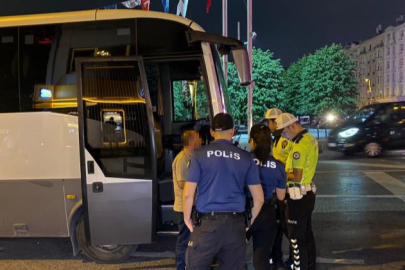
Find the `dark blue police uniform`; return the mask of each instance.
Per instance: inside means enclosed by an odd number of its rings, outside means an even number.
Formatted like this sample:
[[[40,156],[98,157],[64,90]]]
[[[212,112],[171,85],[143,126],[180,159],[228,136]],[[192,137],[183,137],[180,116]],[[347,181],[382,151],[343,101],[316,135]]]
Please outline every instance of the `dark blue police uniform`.
[[[250,228],[247,234],[247,238],[253,237],[253,265],[256,270],[266,269],[270,268],[269,260],[271,251],[276,235],[277,221],[275,204],[273,198],[274,190],[277,188],[282,189],[286,189],[286,175],[284,165],[280,162],[272,157],[270,157],[264,164],[257,159],[253,153],[253,158],[259,169],[259,174],[265,198],[265,202],[258,216],[253,224]]]
[[[259,185],[260,181],[257,167],[249,153],[233,145],[229,140],[217,140],[195,151],[191,158],[188,173],[187,181],[197,183],[196,209],[201,219],[201,224],[195,227],[194,231],[191,235],[186,257],[187,269],[208,269],[215,256],[218,260],[219,269],[241,269],[245,266],[246,254],[246,228],[244,215],[246,200],[244,189],[247,185]]]

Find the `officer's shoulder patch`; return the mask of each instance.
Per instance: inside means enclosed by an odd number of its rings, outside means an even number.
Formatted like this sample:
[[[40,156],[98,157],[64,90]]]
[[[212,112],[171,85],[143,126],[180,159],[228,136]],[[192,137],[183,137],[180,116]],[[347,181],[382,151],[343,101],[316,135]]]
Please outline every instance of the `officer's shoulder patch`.
[[[282,149],[285,149],[287,147],[288,143],[288,141],[284,140],[286,141],[283,141],[282,145]]]
[[[298,152],[294,152],[293,155],[294,160],[295,159],[299,159],[300,157],[300,153]]]

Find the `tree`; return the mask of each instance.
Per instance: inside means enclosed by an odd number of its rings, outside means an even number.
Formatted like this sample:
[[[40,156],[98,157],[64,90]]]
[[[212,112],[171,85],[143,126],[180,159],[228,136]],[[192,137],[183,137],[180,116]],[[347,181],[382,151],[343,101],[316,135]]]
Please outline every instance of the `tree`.
[[[203,82],[201,81],[174,81],[173,85],[174,117],[174,121],[188,121],[195,118],[195,120],[208,117],[208,101]],[[191,97],[190,86],[194,87],[197,91]]]
[[[355,67],[351,59],[346,56],[342,46],[333,43],[331,46],[326,46],[318,50],[312,55],[303,58],[289,68],[285,74],[286,85],[288,96],[287,100],[294,101],[292,107],[297,115],[322,115],[327,112],[334,112],[342,115],[351,113],[356,109],[357,97],[357,83],[353,73]],[[298,77],[301,81],[298,88]]]
[[[192,119],[192,115],[191,102],[190,94],[187,87],[187,82],[185,81],[174,81],[173,84],[173,93],[174,99],[173,97],[174,105],[174,121],[185,121],[191,119]]]
[[[209,115],[209,105],[206,92],[205,89],[204,83],[201,81],[197,81],[197,90],[195,99],[197,108],[196,107],[197,115],[197,120],[203,118],[207,118]]]
[[[302,77],[303,70],[307,63],[307,56],[305,56],[299,60],[291,65],[283,74],[284,83],[283,100],[281,108],[283,111],[291,113],[295,115],[303,115],[308,107],[306,103],[307,100],[304,95],[305,91],[301,89]]]
[[[280,93],[282,93],[283,83],[282,72],[283,74],[283,68],[280,63],[280,59],[273,59],[273,54],[269,51],[264,51],[258,48],[253,48],[253,60],[252,64],[253,68],[253,78],[255,85],[253,92],[253,121],[260,121],[269,107],[279,107],[281,100]],[[228,79],[229,91],[231,103],[231,107],[233,115],[236,120],[245,121],[247,120],[247,96],[248,88],[240,85],[236,69],[233,63],[230,62],[228,66]]]

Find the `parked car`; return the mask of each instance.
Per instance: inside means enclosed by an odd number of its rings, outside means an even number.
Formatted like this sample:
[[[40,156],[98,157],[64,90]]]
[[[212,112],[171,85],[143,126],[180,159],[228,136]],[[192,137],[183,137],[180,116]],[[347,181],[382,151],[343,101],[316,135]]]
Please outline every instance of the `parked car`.
[[[331,130],[328,140],[328,149],[335,150],[348,154],[364,151],[367,156],[372,157],[379,156],[384,150],[393,149],[405,149],[405,102],[393,102],[376,104],[363,107],[351,116],[342,124]]]

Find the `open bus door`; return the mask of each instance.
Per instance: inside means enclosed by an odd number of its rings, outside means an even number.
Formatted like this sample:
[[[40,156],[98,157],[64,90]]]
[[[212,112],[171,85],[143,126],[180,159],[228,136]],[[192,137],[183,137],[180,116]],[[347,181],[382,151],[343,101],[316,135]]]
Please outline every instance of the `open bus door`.
[[[154,183],[152,179],[156,179],[156,165],[153,118],[147,82],[141,57],[127,57],[123,58],[76,58],[79,114],[79,131],[82,191],[84,211],[84,223],[85,239],[89,249],[83,249],[83,243],[78,240],[86,255],[97,261],[108,261],[123,260],[127,258],[133,250],[134,244],[151,242],[153,231],[153,217]]]

